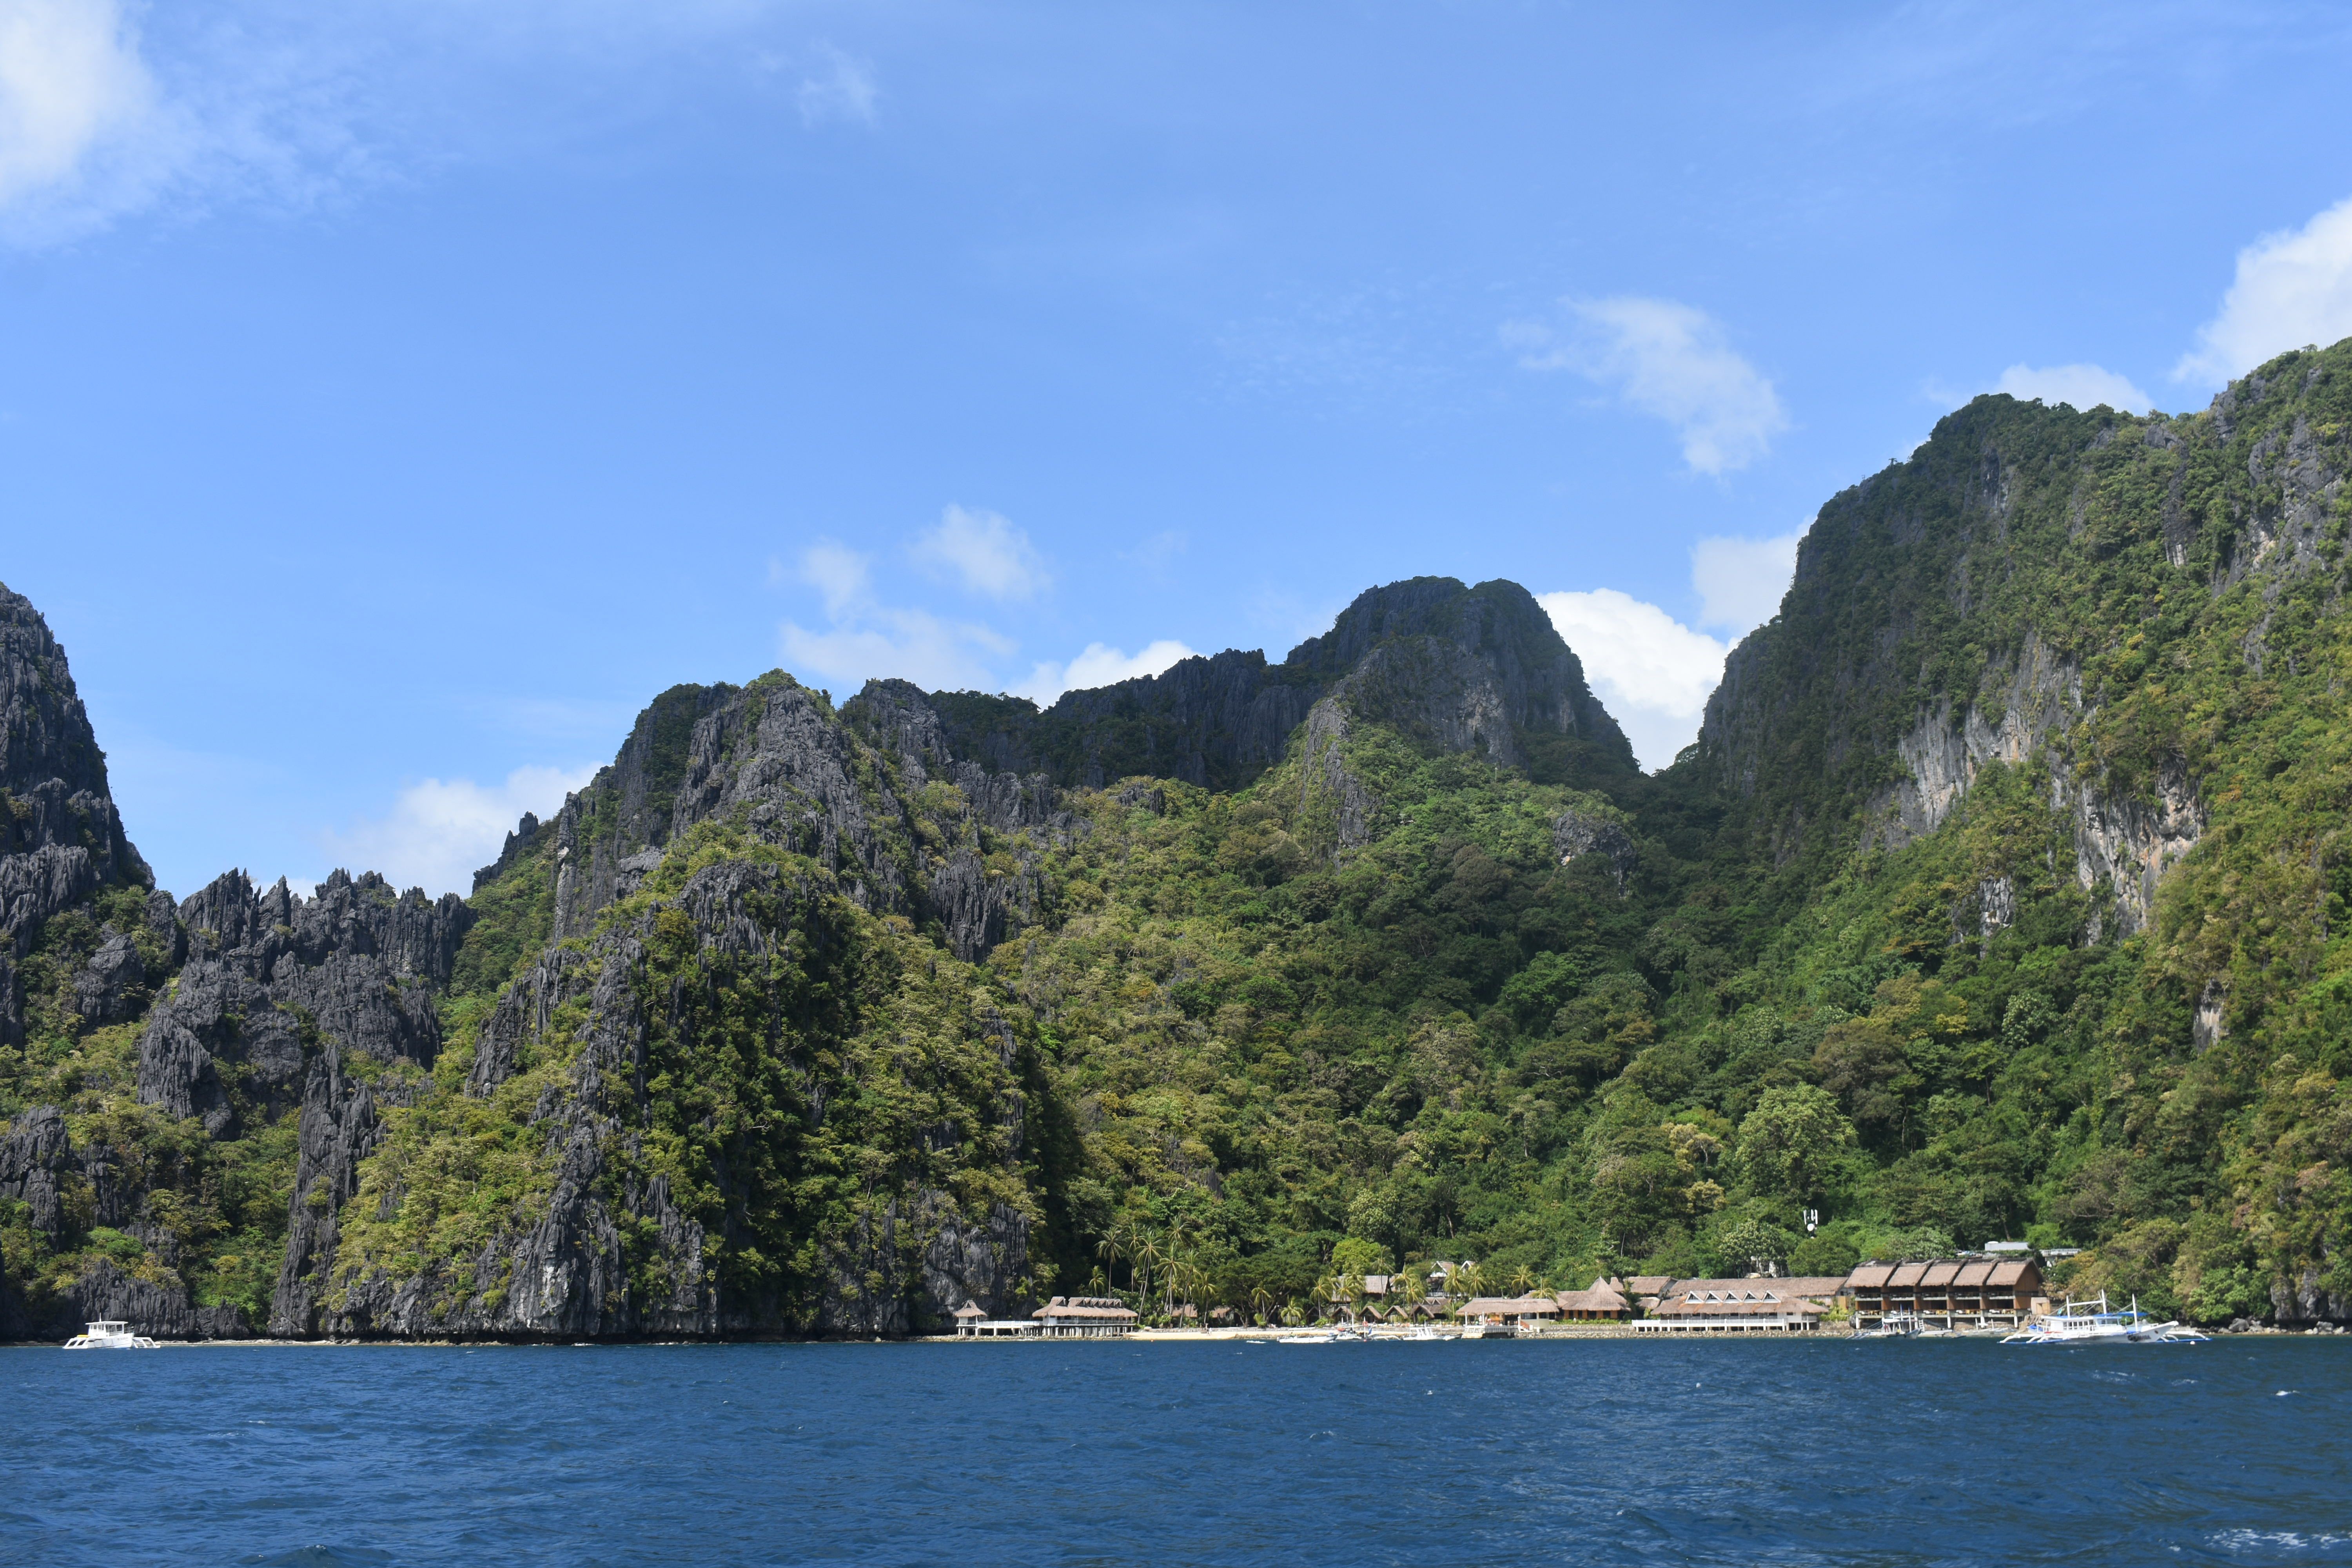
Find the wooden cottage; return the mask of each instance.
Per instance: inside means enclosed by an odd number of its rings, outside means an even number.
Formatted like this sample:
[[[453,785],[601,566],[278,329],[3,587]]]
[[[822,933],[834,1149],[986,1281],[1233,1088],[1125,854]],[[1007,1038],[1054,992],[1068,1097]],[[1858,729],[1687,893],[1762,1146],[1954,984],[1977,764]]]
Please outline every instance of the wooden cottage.
[[[1890,1317],[1916,1317],[1922,1323],[1948,1328],[2018,1326],[2031,1318],[2033,1300],[2044,1293],[2040,1266],[2031,1258],[1958,1258],[1902,1264],[1866,1263],[1854,1268],[1845,1280],[1858,1327],[1872,1327]]]
[[[1506,1326],[1532,1328],[1559,1319],[1561,1310],[1556,1296],[1531,1293],[1519,1297],[1478,1297],[1464,1302],[1456,1311],[1457,1319]]]
[[[1555,1298],[1563,1321],[1627,1321],[1632,1316],[1632,1304],[1616,1281],[1602,1277],[1585,1290],[1559,1292]]]
[[[1137,1314],[1116,1298],[1055,1297],[1033,1313],[1041,1337],[1117,1337],[1131,1332],[1137,1325]]]

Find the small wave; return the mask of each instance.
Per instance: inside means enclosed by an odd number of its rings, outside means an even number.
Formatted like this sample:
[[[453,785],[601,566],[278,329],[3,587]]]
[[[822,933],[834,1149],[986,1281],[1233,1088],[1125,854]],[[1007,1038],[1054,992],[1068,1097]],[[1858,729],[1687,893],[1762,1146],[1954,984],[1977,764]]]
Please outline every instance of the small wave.
[[[255,1554],[237,1560],[247,1568],[375,1568],[393,1563],[394,1560],[389,1552],[363,1547],[339,1547],[321,1544],[313,1544],[274,1555]]]
[[[2352,1542],[2352,1535],[2326,1532],[2308,1534],[2293,1531],[2262,1531],[2241,1529],[2220,1532],[2211,1538],[2215,1545],[2226,1551],[2252,1550],[2267,1548],[2293,1551],[2325,1550]]]

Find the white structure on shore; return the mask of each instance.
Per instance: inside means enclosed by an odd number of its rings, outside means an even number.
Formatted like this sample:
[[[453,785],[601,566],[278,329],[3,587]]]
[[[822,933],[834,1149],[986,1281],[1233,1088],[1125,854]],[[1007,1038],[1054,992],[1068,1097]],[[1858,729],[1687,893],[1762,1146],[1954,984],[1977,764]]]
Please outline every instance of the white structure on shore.
[[[1118,1337],[1131,1332],[1137,1325],[1137,1314],[1116,1298],[1055,1297],[1026,1319],[991,1320],[976,1304],[967,1303],[951,1313],[959,1338],[1083,1338]]]
[[[1847,1289],[1844,1277],[1777,1278],[1753,1277],[1739,1279],[1693,1279],[1673,1282],[1648,1314],[1632,1324],[1636,1333],[1736,1333],[1816,1331]]]

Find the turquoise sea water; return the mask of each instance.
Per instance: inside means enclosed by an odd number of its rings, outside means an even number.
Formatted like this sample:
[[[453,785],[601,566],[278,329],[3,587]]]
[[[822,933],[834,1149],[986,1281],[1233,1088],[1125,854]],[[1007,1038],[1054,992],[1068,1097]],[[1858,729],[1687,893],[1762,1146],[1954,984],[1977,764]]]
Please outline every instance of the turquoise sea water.
[[[2248,1337],[2191,1347],[2027,1351],[1981,1342],[1482,1342],[1298,1348],[1204,1342],[486,1348],[209,1347],[88,1354],[0,1349],[7,1458],[0,1505],[0,1562],[16,1564],[1418,1563],[2352,1563],[2352,1342]]]

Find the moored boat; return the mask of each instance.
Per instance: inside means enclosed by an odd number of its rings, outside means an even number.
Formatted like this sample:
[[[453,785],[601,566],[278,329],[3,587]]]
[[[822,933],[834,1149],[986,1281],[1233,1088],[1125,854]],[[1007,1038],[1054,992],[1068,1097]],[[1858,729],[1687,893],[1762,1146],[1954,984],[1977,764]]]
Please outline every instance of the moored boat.
[[[2210,1336],[2174,1321],[2158,1321],[2139,1309],[2135,1296],[2129,1309],[2111,1310],[2104,1291],[2095,1302],[2064,1301],[2058,1310],[2035,1320],[2025,1328],[2002,1338],[2003,1344],[2054,1344],[2190,1343],[2206,1342]]]
[[[69,1339],[62,1348],[69,1350],[105,1349],[137,1349],[156,1348],[156,1341],[132,1333],[128,1323],[122,1321],[103,1320],[88,1322],[84,1332]]]

